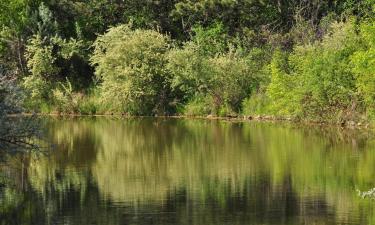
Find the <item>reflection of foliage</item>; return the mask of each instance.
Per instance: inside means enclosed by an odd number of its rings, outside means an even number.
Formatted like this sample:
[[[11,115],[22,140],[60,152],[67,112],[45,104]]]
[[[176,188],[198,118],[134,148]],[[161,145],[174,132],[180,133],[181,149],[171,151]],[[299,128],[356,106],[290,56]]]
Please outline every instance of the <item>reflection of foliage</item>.
[[[277,125],[262,123],[234,123],[213,121],[146,119],[131,119],[123,120],[98,118],[94,119],[81,118],[70,120],[55,120],[49,123],[49,136],[56,144],[58,151],[49,158],[42,158],[37,161],[31,160],[28,172],[30,186],[43,197],[44,205],[48,205],[48,219],[58,218],[61,211],[69,224],[86,224],[92,214],[87,211],[93,210],[98,213],[96,217],[101,218],[102,224],[108,224],[109,216],[115,225],[121,221],[121,216],[111,208],[113,203],[127,206],[137,211],[129,213],[166,212],[177,212],[172,216],[178,223],[194,216],[196,225],[204,222],[200,215],[205,215],[207,224],[220,224],[227,215],[236,225],[246,216],[255,224],[271,224],[275,223],[266,216],[269,210],[289,208],[284,211],[272,211],[274,216],[289,224],[298,224],[297,216],[312,221],[333,221],[337,223],[356,223],[351,218],[362,218],[367,221],[372,221],[375,216],[375,212],[368,200],[359,198],[355,193],[356,189],[365,190],[374,186],[372,180],[375,154],[368,150],[373,148],[375,144],[367,134],[356,131],[343,131],[315,128],[297,128],[290,125]],[[241,212],[257,210],[260,214],[248,215]],[[92,201],[104,201],[106,206]],[[137,217],[136,222],[143,221],[141,217]],[[368,213],[364,217],[362,211]]]
[[[59,193],[63,193],[67,190],[80,190],[83,194],[87,185],[86,175],[87,174],[77,171],[75,167],[60,168],[56,165],[52,165],[48,163],[48,159],[41,159],[39,160],[33,160],[30,165],[31,169],[29,171],[31,184],[40,192],[43,193],[51,192],[52,190]],[[39,179],[32,179],[36,177]],[[52,185],[45,185],[47,184],[54,184]]]
[[[0,134],[0,146],[1,150],[7,150],[8,153],[23,151],[29,149],[34,149],[38,148],[38,144],[35,139],[36,132],[39,132],[36,125],[36,121],[34,117],[25,117],[19,118],[8,118],[0,121],[0,127],[1,125]]]

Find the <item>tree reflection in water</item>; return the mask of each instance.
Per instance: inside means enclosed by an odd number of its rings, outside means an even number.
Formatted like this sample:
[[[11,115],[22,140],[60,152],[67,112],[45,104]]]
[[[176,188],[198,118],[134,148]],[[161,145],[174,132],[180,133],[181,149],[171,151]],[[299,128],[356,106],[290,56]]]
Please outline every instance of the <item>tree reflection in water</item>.
[[[172,119],[130,119],[84,118],[72,119],[51,119],[47,122],[48,138],[58,147],[47,157],[28,156],[28,164],[22,171],[14,169],[12,177],[18,177],[22,174],[24,182],[2,187],[0,222],[8,224],[204,224],[361,224],[371,223],[375,218],[371,200],[359,198],[355,190],[367,190],[375,186],[373,181],[375,164],[374,141],[368,134],[357,131],[339,131],[327,128],[297,127],[293,125],[264,123],[236,123],[223,121]],[[18,166],[20,159],[13,159]]]

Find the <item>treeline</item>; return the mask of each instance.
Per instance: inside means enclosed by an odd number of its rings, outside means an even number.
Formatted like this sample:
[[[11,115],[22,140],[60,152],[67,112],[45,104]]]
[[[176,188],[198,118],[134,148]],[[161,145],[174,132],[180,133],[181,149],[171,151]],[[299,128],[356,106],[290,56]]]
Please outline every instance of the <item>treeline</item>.
[[[19,85],[23,90],[23,102],[27,110],[48,113],[52,112],[88,114],[121,113],[132,115],[216,115],[220,116],[263,115],[343,123],[347,121],[369,121],[375,114],[375,0],[288,0],[175,0],[171,1],[109,0],[72,1],[66,0],[3,0],[0,4],[0,57],[3,73],[17,76]]]

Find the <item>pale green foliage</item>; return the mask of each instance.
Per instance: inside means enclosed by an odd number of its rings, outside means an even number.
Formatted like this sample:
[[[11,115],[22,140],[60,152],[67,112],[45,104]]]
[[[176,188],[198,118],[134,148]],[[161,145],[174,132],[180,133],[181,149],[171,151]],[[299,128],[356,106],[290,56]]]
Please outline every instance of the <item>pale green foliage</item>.
[[[27,65],[31,74],[35,76],[45,77],[52,76],[57,72],[57,68],[53,65],[56,59],[53,55],[52,51],[54,46],[46,43],[47,42],[45,38],[38,34],[31,38],[28,45],[26,47],[26,53]]]
[[[44,100],[48,98],[51,85],[47,78],[53,76],[57,72],[57,68],[54,65],[55,58],[52,54],[52,46],[44,43],[45,42],[40,35],[35,35],[29,42],[27,46],[26,53],[27,65],[30,71],[30,75],[24,78],[23,86],[28,93],[27,98],[27,105],[32,108],[34,108],[41,104]]]
[[[90,94],[92,95],[84,96],[86,97],[82,98],[78,106],[78,112],[81,114],[85,115],[89,115],[96,114],[105,113],[105,109],[103,107],[100,103],[99,97],[94,94]]]
[[[43,37],[47,37],[54,36],[56,35],[58,31],[58,27],[57,23],[54,19],[53,15],[50,9],[42,2],[39,7],[38,10],[38,14],[40,19],[37,23],[37,27],[38,29],[37,33],[41,35]]]
[[[169,84],[169,75],[166,69],[166,58],[165,53],[169,47],[169,38],[155,31],[149,30],[133,30],[127,25],[123,25],[109,29],[107,33],[99,37],[94,44],[95,50],[91,58],[92,64],[96,66],[96,76],[103,81],[101,87],[103,101],[112,105],[112,110],[134,114],[143,114],[156,113],[165,111],[167,101]]]
[[[60,82],[58,82],[60,69],[57,65],[56,61],[59,59],[69,60],[75,55],[82,56],[83,54],[82,50],[84,46],[83,41],[78,41],[72,38],[68,41],[57,36],[51,37],[52,38],[45,37],[43,38],[39,33],[30,39],[29,43],[26,47],[26,52],[25,54],[30,75],[25,77],[23,81],[23,86],[28,93],[26,102],[29,108],[33,109],[44,108],[43,104],[56,104],[56,110],[60,112],[76,112],[78,103],[74,102],[69,103],[69,101],[78,99],[71,96],[80,95],[74,93],[70,82],[67,83],[69,88],[61,88]],[[43,111],[50,111],[52,107],[48,107],[50,108]],[[54,85],[54,81],[59,86]],[[53,50],[55,49],[59,49],[59,51]]]
[[[84,50],[85,45],[84,41],[80,40],[77,40],[73,38],[71,38],[68,40],[67,40],[57,36],[52,38],[52,42],[56,45],[59,46],[60,50],[58,53],[62,58],[67,60],[71,58],[75,55],[83,57],[84,55]]]
[[[35,76],[32,75],[25,77],[22,84],[27,93],[28,92],[26,104],[30,107],[33,108],[38,107],[39,103],[40,105],[44,99],[48,98],[48,94],[51,87],[49,82],[40,76]]]
[[[73,93],[73,88],[71,83],[67,78],[65,83],[59,83],[59,86],[52,90],[53,98],[53,102],[58,112],[62,112],[67,113],[74,112],[74,113],[78,112],[78,108],[82,99],[83,96],[78,93]]]
[[[59,82],[58,86],[52,90],[52,94],[53,98],[52,100],[53,106],[55,111],[59,113],[63,113],[67,114],[72,113],[88,115],[100,113],[101,108],[99,98],[95,93],[88,93],[84,94],[80,92],[75,92],[70,81],[67,78],[65,82]]]

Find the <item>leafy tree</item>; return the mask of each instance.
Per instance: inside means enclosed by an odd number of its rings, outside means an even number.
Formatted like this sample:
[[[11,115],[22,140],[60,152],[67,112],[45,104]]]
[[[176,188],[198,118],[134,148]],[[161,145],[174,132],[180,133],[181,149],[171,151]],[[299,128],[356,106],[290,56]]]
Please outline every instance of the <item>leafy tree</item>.
[[[134,114],[138,114],[142,115],[154,113],[164,113],[168,111],[168,105],[170,98],[170,89],[169,84],[170,76],[165,67],[166,63],[166,53],[169,48],[169,38],[155,31],[149,30],[132,30],[130,25],[120,25],[120,26],[109,29],[107,33],[99,37],[96,41],[94,45],[95,50],[91,59],[92,64],[96,66],[96,76],[102,80],[101,88],[103,101],[108,103],[112,106],[112,110]]]
[[[229,38],[225,29],[222,23],[216,23],[209,27],[205,28],[201,26],[197,26],[192,29],[193,33],[191,38],[193,43],[197,44],[197,48],[201,55],[213,56],[217,54],[223,53],[227,51],[229,46]]]
[[[0,2],[0,55],[2,59],[4,59],[2,63],[8,64],[16,74],[21,74],[26,73],[26,62],[24,58],[24,47],[28,37],[31,32],[31,28],[34,23],[34,19],[32,15],[32,11],[36,10],[40,2],[39,0],[34,1],[26,0],[12,1],[14,0],[5,0]]]

